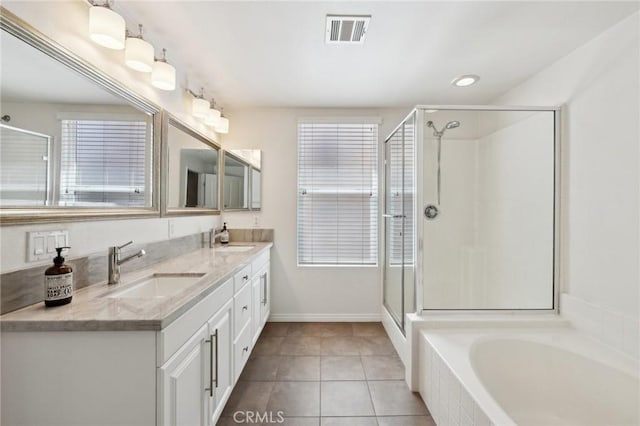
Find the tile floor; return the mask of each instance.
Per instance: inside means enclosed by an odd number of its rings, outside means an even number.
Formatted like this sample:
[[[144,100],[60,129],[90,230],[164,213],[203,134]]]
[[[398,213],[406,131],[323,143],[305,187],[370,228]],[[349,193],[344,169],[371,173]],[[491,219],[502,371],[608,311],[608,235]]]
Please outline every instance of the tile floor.
[[[404,367],[380,323],[267,323],[224,410],[218,426],[278,424],[288,426],[436,426],[419,395],[409,391],[404,381]],[[257,422],[246,415],[250,412],[268,416],[265,422]],[[278,415],[280,411],[284,422]]]

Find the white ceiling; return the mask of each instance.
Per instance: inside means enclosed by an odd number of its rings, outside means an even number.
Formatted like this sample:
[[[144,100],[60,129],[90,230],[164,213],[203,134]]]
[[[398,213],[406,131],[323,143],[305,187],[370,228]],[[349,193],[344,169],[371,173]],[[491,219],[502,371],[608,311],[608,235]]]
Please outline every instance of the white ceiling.
[[[144,23],[151,41],[156,37],[168,47],[169,54],[188,74],[189,85],[194,91],[201,84],[223,104],[238,106],[352,107],[404,107],[418,103],[441,104],[486,103],[605,30],[639,8],[639,2],[509,2],[505,1],[435,2],[380,2],[184,1],[154,2],[122,0],[114,3],[131,23]],[[326,14],[370,14],[372,18],[364,45],[347,46],[327,45],[324,41]],[[474,72],[482,77],[477,85],[467,88],[452,87],[449,83],[455,76]]]
[[[188,77],[181,84],[195,90],[203,84],[208,95],[229,106],[344,107],[404,107],[416,104],[452,104],[487,103],[634,12],[640,5],[637,1],[620,2],[458,1],[369,2],[363,1],[318,2],[314,1],[137,1],[117,0],[114,7],[125,16],[130,27],[139,23],[145,24],[147,37],[158,48],[167,47],[169,57]],[[326,14],[367,14],[372,16],[364,45],[339,46],[324,44]],[[481,75],[480,83],[467,88],[452,87],[449,83],[454,77],[470,73]]]

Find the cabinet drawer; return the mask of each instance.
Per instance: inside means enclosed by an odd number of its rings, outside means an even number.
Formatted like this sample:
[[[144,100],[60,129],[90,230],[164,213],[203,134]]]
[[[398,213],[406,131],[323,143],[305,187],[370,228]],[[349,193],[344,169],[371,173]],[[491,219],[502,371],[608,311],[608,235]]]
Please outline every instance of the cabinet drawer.
[[[251,264],[252,266],[252,270],[253,274],[257,274],[270,259],[270,251],[266,250],[253,260]]]
[[[251,264],[244,266],[241,270],[234,275],[234,293],[236,293],[247,283],[248,283],[251,278]]]
[[[233,297],[233,286],[230,278],[190,309],[165,328],[158,332],[157,366],[161,366],[210,318],[212,314],[219,310],[223,305]]]
[[[248,282],[234,297],[234,336],[237,338],[239,334],[246,324],[250,322],[252,315],[251,285]]]
[[[252,329],[251,325],[247,324],[242,330],[239,336],[236,340],[234,346],[234,362],[235,380],[237,381],[247,360],[248,360],[252,348],[251,344],[252,332],[251,334]]]

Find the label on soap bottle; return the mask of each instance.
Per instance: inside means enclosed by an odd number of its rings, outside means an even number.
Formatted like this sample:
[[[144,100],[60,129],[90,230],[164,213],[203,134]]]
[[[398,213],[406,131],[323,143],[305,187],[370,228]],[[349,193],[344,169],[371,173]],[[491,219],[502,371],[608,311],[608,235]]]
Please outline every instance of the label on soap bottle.
[[[45,275],[45,300],[56,300],[68,298],[73,295],[73,272],[59,275]]]

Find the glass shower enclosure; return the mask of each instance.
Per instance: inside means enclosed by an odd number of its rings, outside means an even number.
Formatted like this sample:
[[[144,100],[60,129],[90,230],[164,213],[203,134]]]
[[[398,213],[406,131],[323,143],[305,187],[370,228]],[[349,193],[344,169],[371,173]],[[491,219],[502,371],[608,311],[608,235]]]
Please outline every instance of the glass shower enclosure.
[[[383,302],[387,311],[403,332],[407,313],[415,312],[473,310],[554,310],[557,306],[559,194],[559,108],[478,106],[419,106],[412,111],[385,141],[384,176],[384,222]]]

